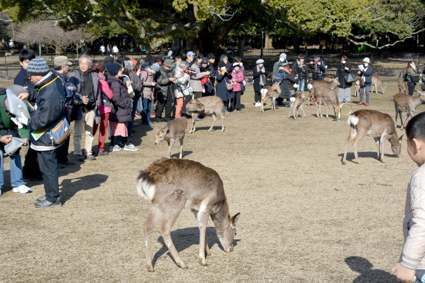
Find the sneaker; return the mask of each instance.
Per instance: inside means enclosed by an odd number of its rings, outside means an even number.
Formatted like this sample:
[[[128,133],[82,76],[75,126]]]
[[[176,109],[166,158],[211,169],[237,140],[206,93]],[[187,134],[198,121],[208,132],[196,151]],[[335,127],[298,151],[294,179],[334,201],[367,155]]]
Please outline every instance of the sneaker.
[[[30,188],[25,185],[21,185],[17,187],[14,187],[12,191],[16,193],[27,194],[25,193],[30,193],[32,192],[31,188]]]
[[[130,143],[130,144],[125,145],[123,149],[123,150],[128,151],[138,151],[138,150],[134,145]]]
[[[35,207],[38,208],[46,208],[61,205],[61,198],[59,197],[53,202],[51,202],[46,199],[39,201],[35,202]]]
[[[122,149],[119,145],[115,145],[112,149],[112,152],[118,152],[122,150]]]
[[[89,155],[88,155],[86,159],[90,161],[96,160],[95,156],[91,154]]]

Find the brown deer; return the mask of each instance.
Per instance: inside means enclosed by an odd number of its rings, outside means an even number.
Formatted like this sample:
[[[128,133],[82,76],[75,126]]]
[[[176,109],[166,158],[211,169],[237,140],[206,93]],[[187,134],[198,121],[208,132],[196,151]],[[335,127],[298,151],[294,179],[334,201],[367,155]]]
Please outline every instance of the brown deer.
[[[272,85],[266,88],[261,89],[261,111],[264,112],[264,106],[266,102],[266,101],[270,99],[272,104],[272,110],[275,111],[276,109],[276,100],[281,94],[281,88],[278,82],[277,82]]]
[[[225,253],[233,251],[236,230],[235,225],[239,217],[240,213],[230,216],[229,207],[225,193],[222,180],[216,171],[195,161],[180,159],[162,159],[153,163],[146,169],[140,172],[137,182],[137,193],[151,203],[144,227],[147,271],[154,271],[149,239],[152,232],[156,230],[160,232],[167,247],[177,265],[182,268],[187,267],[180,257],[173,243],[170,232],[181,211],[186,206],[192,210],[197,220],[200,232],[199,258],[202,265],[206,265],[206,254],[210,254],[206,234],[207,225],[210,216],[215,226],[219,241]]]
[[[293,117],[296,120],[299,116],[303,117],[305,116],[304,105],[306,100],[304,92],[297,92],[294,96],[290,98],[290,109],[289,118]]]
[[[177,119],[169,121],[166,125],[158,130],[155,135],[155,145],[157,145],[161,142],[165,140],[168,145],[168,155],[171,159],[171,153],[173,145],[178,141],[180,146],[180,151],[179,156],[180,160],[183,156],[183,144],[186,130],[187,126],[187,118],[177,118]]]
[[[382,81],[378,73],[374,73],[372,76],[372,84],[371,93],[376,92],[374,93],[379,94],[383,95],[384,94],[383,85]]]
[[[187,103],[186,107],[186,111],[192,116],[192,124],[191,128],[190,133],[194,133],[196,130],[195,124],[199,117],[206,116],[212,116],[213,121],[208,131],[213,131],[214,127],[217,117],[220,117],[222,126],[220,131],[224,132],[225,128],[224,124],[225,112],[225,107],[223,101],[218,96],[213,96],[200,97],[202,98],[193,99]]]
[[[418,106],[425,103],[425,92],[418,91],[420,94],[420,96],[410,96],[405,93],[401,92],[393,97],[395,108],[395,122],[397,123],[398,116],[400,118],[401,126],[401,128],[404,128],[409,118],[413,117]],[[405,123],[403,123],[403,112],[407,113],[405,121]],[[402,91],[402,89],[399,90]]]
[[[398,137],[394,121],[390,115],[374,110],[358,110],[349,115],[348,122],[350,129],[348,140],[345,149],[342,160],[342,164],[345,164],[349,145],[353,146],[355,160],[358,160],[357,144],[363,137],[368,136],[372,137],[378,145],[378,151],[377,155],[379,160],[383,163],[384,151],[384,141],[387,140],[390,142],[393,153],[397,156],[400,156],[401,146],[401,142],[402,136]]]
[[[321,106],[324,105],[329,107],[330,106],[333,108],[336,121],[339,120],[341,116],[341,106],[338,97],[338,83],[337,79],[316,81],[311,81],[311,91],[310,89],[311,95],[315,98],[316,110],[316,115],[318,118],[322,118],[322,113]],[[328,112],[325,116],[328,117]]]

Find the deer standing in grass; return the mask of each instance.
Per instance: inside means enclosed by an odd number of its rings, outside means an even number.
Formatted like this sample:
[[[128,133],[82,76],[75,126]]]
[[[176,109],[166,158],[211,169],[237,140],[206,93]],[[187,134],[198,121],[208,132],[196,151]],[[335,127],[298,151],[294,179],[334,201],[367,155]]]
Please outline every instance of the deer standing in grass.
[[[341,116],[341,107],[338,96],[338,90],[337,88],[339,83],[335,78],[330,80],[313,81],[311,84],[311,89],[310,91],[315,100],[316,108],[316,115],[318,118],[322,118],[322,113],[321,106],[324,105],[328,107],[332,106],[335,117],[335,120],[339,120]],[[326,113],[326,117],[328,117],[329,113]]]
[[[396,156],[400,156],[401,146],[401,142],[402,136],[398,137],[394,121],[390,115],[374,110],[358,110],[349,115],[348,119],[348,123],[350,127],[350,130],[348,139],[342,159],[342,164],[345,164],[348,148],[351,144],[354,150],[354,159],[357,160],[358,156],[357,147],[358,143],[363,137],[368,136],[372,137],[378,145],[378,151],[377,156],[379,161],[383,162],[384,152],[384,144],[385,140],[389,140],[393,152]]]
[[[232,217],[229,213],[229,207],[221,178],[216,171],[195,161],[180,159],[162,159],[153,163],[146,169],[140,172],[137,182],[137,191],[140,196],[150,202],[150,209],[147,215],[144,230],[145,234],[146,264],[148,271],[154,271],[149,239],[151,234],[154,230],[159,230],[168,249],[177,265],[182,268],[187,267],[180,257],[173,243],[170,232],[178,216],[185,206],[191,209],[197,220],[200,232],[199,260],[202,265],[206,265],[206,254],[210,254],[206,234],[207,226],[210,216],[215,226],[218,238],[222,247],[225,252],[232,252],[234,245],[234,238],[236,234],[235,226],[240,214],[238,213]]]
[[[181,159],[183,156],[183,144],[185,136],[187,125],[187,118],[177,118],[174,120],[168,121],[166,125],[157,131],[155,137],[155,144],[157,145],[161,142],[165,140],[168,145],[168,157],[171,158],[171,154],[172,148],[177,141],[179,142],[180,148],[179,158]]]
[[[202,98],[193,99],[187,103],[186,107],[186,111],[192,116],[192,124],[191,128],[190,133],[194,133],[196,130],[195,124],[197,119],[204,116],[212,116],[213,121],[208,131],[212,131],[218,116],[221,120],[221,131],[224,132],[225,128],[224,124],[225,112],[225,107],[223,102],[221,98],[217,96],[207,96]]]
[[[394,96],[393,98],[395,109],[395,121],[397,124],[397,119],[400,118],[401,128],[404,128],[409,118],[413,117],[418,106],[425,103],[425,92],[418,91],[420,94],[420,96],[410,96],[406,94],[402,88],[399,88],[399,93]],[[406,118],[403,124],[403,113],[406,112]]]
[[[280,96],[281,92],[281,88],[278,82],[266,88],[261,89],[261,111],[264,112],[264,106],[266,102],[266,101],[270,99],[272,104],[272,110],[275,111],[276,109],[276,99]]]

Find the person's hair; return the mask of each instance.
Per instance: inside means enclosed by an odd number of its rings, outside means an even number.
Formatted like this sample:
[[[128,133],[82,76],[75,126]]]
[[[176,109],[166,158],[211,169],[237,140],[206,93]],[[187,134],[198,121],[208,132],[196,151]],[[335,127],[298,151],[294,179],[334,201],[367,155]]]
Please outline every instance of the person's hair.
[[[80,62],[85,59],[88,63],[90,67],[91,66],[93,62],[90,56],[84,54],[79,57],[79,62]]]
[[[99,62],[94,63],[93,68],[92,68],[94,72],[98,73],[102,73],[106,70],[105,69],[104,63],[99,61]]]
[[[409,140],[411,140],[415,138],[417,139],[424,140],[425,142],[425,112],[421,112],[423,113],[418,114],[411,119],[408,123],[405,130],[406,130],[406,135]]]
[[[297,57],[297,59],[305,59],[305,58],[304,54],[299,54]]]
[[[19,61],[22,62],[26,60],[31,60],[35,58],[35,54],[33,50],[29,49],[22,49],[19,54]]]
[[[59,71],[62,70],[62,66],[55,66],[54,69],[55,71]]]
[[[341,58],[341,60],[347,60],[348,59],[346,55],[342,55]]]

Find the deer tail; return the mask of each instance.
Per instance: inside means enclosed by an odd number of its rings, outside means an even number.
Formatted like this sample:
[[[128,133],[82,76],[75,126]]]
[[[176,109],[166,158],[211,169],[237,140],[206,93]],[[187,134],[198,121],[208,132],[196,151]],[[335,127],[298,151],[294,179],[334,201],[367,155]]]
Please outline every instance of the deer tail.
[[[156,190],[155,186],[152,181],[152,180],[149,175],[149,172],[145,171],[141,171],[138,177],[137,182],[136,188],[137,192],[140,196],[146,200],[151,201],[154,199]]]

